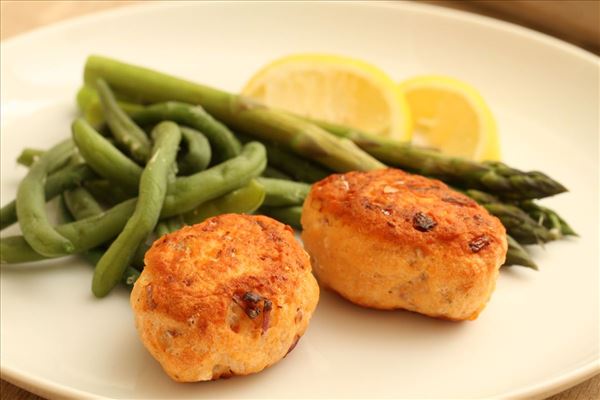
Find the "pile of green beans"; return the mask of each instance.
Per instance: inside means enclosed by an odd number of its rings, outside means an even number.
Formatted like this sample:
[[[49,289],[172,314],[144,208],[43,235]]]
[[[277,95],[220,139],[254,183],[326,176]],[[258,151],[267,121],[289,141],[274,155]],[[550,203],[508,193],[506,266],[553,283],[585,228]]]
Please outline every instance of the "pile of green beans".
[[[270,143],[260,143],[234,133],[198,106],[179,102],[168,102],[146,105],[127,103],[100,78],[94,87],[86,86],[77,95],[82,116],[72,121],[70,138],[49,149],[24,149],[17,159],[18,163],[30,169],[19,185],[17,198],[0,209],[1,229],[18,222],[22,234],[0,238],[0,263],[5,264],[27,263],[77,254],[95,266],[91,291],[98,297],[106,296],[119,282],[131,288],[143,268],[145,253],[157,238],[187,225],[195,224],[213,216],[226,213],[263,213],[296,227],[300,226],[301,207],[312,183],[328,175],[331,171],[287,152]],[[45,204],[58,196],[61,221],[56,225],[51,224]]]
[[[137,247],[151,234],[158,222],[166,194],[171,167],[175,161],[181,136],[181,132],[176,123],[165,121],[158,124],[153,131],[154,142],[150,157],[141,175],[139,187],[139,194],[134,212],[127,222],[123,230],[96,264],[92,286],[93,293],[99,297],[105,296],[121,279],[126,268],[132,260]]]

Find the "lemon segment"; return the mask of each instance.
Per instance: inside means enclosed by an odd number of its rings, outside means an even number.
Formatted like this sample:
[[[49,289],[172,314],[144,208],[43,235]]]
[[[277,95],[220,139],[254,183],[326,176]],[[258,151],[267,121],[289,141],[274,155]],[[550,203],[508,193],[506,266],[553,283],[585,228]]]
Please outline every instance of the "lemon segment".
[[[500,144],[495,120],[489,108],[480,94],[471,86],[461,81],[443,76],[419,76],[402,82],[399,86],[400,90],[407,100],[414,123],[413,139],[416,143],[423,144],[439,149],[448,154],[478,160],[500,160]]]
[[[378,68],[365,62],[347,57],[321,54],[297,54],[278,59],[265,66],[253,76],[242,90],[242,94],[255,99],[269,106],[279,108],[308,117],[348,126],[389,138],[406,141],[411,139],[412,126],[407,104],[394,81]]]

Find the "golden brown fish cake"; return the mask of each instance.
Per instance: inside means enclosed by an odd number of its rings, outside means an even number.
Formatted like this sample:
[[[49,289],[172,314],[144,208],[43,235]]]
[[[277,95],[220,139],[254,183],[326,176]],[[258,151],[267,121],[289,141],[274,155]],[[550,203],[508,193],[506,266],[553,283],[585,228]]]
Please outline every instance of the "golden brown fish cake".
[[[442,182],[394,169],[385,169],[368,172],[354,172],[332,175],[314,184],[304,204],[302,214],[303,242],[313,261],[313,269],[322,285],[330,288],[356,304],[379,309],[405,309],[436,317],[454,320],[474,319],[485,306],[494,288],[499,269],[505,259],[507,246],[505,229],[499,220],[471,199],[449,188]]]
[[[257,372],[283,358],[294,346],[307,327],[318,300],[319,288],[311,272],[309,257],[294,237],[292,229],[268,217],[228,214],[212,218],[200,224],[184,228],[157,240],[145,256],[145,267],[131,294],[131,303],[135,316],[137,330],[145,346],[174,380],[184,382],[208,380],[235,375],[244,375]]]

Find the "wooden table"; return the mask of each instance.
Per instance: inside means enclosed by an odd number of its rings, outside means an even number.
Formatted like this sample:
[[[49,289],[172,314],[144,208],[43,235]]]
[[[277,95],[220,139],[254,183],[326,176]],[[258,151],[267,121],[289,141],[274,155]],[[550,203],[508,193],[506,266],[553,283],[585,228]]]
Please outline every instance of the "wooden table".
[[[559,1],[527,0],[515,0],[445,1],[433,0],[425,2],[478,13],[521,24],[553,35],[576,44],[598,54],[600,50],[600,3],[596,1],[571,1],[567,3]],[[67,18],[131,4],[138,1],[6,1],[1,2],[0,40],[5,39],[23,32]],[[549,400],[583,400],[600,399],[600,375],[548,399]],[[0,384],[0,399],[41,400],[42,398],[19,388],[1,379]]]

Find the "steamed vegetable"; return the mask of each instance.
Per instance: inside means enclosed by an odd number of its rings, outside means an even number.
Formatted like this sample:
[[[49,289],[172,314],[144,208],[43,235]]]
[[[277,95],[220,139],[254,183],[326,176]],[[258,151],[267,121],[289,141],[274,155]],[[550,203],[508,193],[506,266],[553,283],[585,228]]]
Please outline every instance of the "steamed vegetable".
[[[98,297],[104,297],[120,281],[122,276],[133,257],[137,248],[154,229],[158,221],[167,192],[169,174],[173,172],[171,167],[175,162],[179,144],[181,140],[181,133],[178,126],[172,122],[165,121],[156,126],[153,131],[154,142],[151,155],[141,175],[139,186],[139,194],[133,214],[129,219],[123,230],[100,259],[95,267],[92,285],[92,292]]]
[[[41,255],[52,256],[71,252],[75,249],[73,243],[54,229],[50,223],[45,208],[46,199],[45,194],[45,182],[50,171],[67,160],[73,153],[74,145],[71,140],[65,140],[44,153],[37,162],[33,164],[25,178],[21,182],[18,189],[16,201],[16,210],[21,230],[28,243]]]

